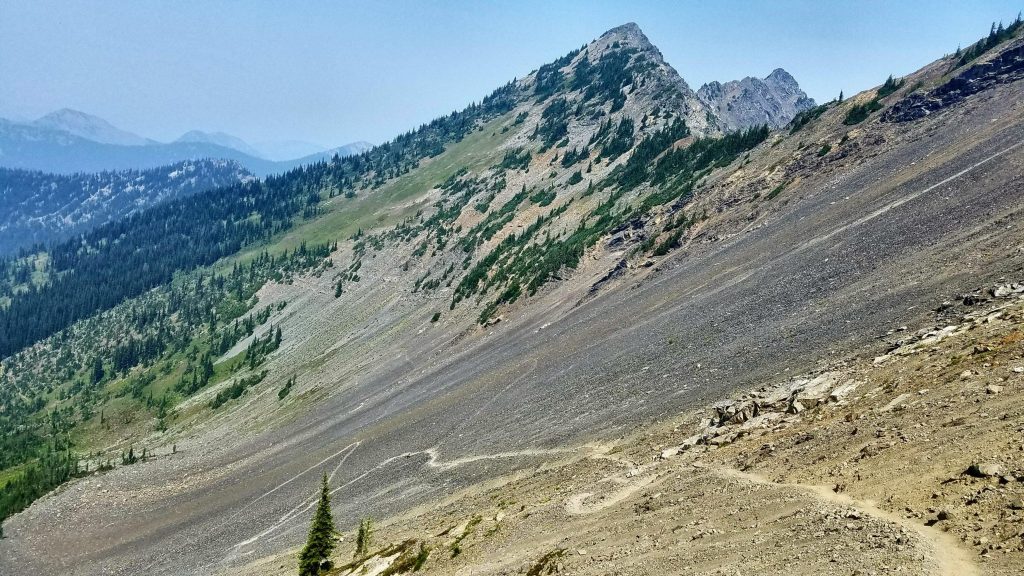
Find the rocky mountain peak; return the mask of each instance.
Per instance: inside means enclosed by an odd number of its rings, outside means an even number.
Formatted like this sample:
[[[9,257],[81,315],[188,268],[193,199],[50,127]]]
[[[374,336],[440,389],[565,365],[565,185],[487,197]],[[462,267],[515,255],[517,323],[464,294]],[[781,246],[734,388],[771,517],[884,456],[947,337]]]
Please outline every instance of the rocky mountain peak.
[[[713,116],[678,72],[667,63],[659,49],[651,42],[636,23],[630,22],[609,30],[569,57],[556,62],[565,78],[576,80],[582,76],[577,70],[590,70],[588,83],[600,86],[598,92],[606,92],[605,97],[610,101],[625,99],[625,103],[613,103],[608,111],[613,114],[624,114],[630,116],[638,126],[643,124],[642,119],[654,110],[669,111],[672,117],[682,117],[693,132],[700,135],[718,133],[720,129]],[[550,73],[550,65],[542,68],[533,76],[540,77]],[[651,130],[658,126],[658,121],[645,124]],[[582,93],[593,94],[594,90],[583,86]],[[569,82],[570,86],[578,89],[580,82]]]
[[[763,80],[768,83],[774,83],[782,85],[798,85],[798,84],[795,78],[783,68],[777,68]]]
[[[701,101],[710,108],[726,130],[738,130],[761,124],[767,124],[775,129],[784,126],[800,111],[813,107],[815,103],[800,87],[795,78],[782,68],[777,68],[764,78],[749,77],[723,83],[712,81],[702,86],[697,93]]]
[[[643,118],[655,110],[670,111],[671,115],[683,118],[694,135],[713,135],[763,124],[776,128],[786,125],[797,113],[814,105],[793,77],[785,69],[777,68],[764,78],[751,77],[729,82],[708,82],[696,93],[675,69],[666,62],[661,52],[647,37],[636,23],[630,22],[609,30],[581,49],[545,66],[524,80],[524,85],[543,102],[549,97],[564,96],[579,90],[584,100],[593,105],[594,88],[584,84],[598,84],[606,102],[613,102],[607,112],[626,114],[638,125],[645,124],[652,129],[659,125],[644,123]]]
[[[639,49],[653,49],[654,47],[649,40],[636,23],[631,22],[611,29],[602,34],[595,43],[600,42],[611,44],[617,42],[621,45],[633,46]]]

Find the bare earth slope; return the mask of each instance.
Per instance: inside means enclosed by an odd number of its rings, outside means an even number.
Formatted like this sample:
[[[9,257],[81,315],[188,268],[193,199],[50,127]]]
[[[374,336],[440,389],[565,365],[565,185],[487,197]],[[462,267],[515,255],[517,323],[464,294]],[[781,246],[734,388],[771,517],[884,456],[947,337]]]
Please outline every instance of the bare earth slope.
[[[332,279],[326,276],[264,287],[260,302],[289,302],[271,321],[290,335],[269,365],[270,378],[232,410],[161,436],[157,459],[67,485],[9,521],[0,549],[0,574],[232,574],[264,557],[255,574],[293,561],[280,555],[302,544],[320,471],[330,474],[336,522],[346,529],[364,515],[426,514],[426,520],[389,524],[388,539],[436,534],[491,495],[433,513],[430,508],[463,488],[479,495],[482,484],[521,471],[507,508],[544,506],[543,515],[517,518],[506,547],[471,556],[473,573],[512,573],[538,562],[544,553],[566,547],[566,558],[549,560],[577,573],[605,573],[602,562],[619,562],[621,573],[710,573],[756,545],[768,545],[787,533],[787,557],[775,557],[776,566],[803,565],[809,573],[850,573],[853,553],[878,572],[897,562],[913,573],[957,574],[961,555],[943,556],[947,540],[898,517],[899,507],[871,489],[833,498],[817,487],[831,483],[833,470],[798,472],[783,464],[743,474],[718,469],[734,463],[727,458],[646,466],[655,452],[644,443],[624,466],[606,443],[670,416],[705,406],[729,394],[842,360],[877,356],[886,350],[878,335],[901,325],[922,326],[941,302],[1002,277],[1021,278],[1024,262],[1020,227],[1024,121],[1019,82],[995,86],[960,105],[907,124],[880,123],[878,115],[851,129],[840,122],[852,100],[794,135],[776,134],[744,158],[711,172],[686,209],[708,213],[667,256],[650,259],[614,242],[601,241],[563,281],[543,286],[535,296],[502,309],[500,324],[476,326],[477,310],[463,306],[449,310],[450,291],[413,291],[408,280],[422,274],[404,246],[387,246],[362,257],[361,280],[335,299]],[[545,463],[581,451],[599,459],[546,472]],[[300,384],[285,403],[277,400],[277,388],[297,372]],[[626,540],[649,556],[633,565],[618,547]],[[568,545],[551,536],[551,526],[579,526]],[[532,185],[547,173],[544,156],[522,180]],[[590,557],[610,523],[615,546]],[[353,260],[351,245],[332,255],[340,269]],[[625,259],[628,272],[590,288]],[[932,84],[944,73],[941,63],[918,74]],[[854,541],[840,533],[851,522],[864,530]],[[408,205],[425,205],[436,191],[427,188]],[[755,527],[770,520],[781,531],[763,535]],[[431,171],[449,158],[442,154],[419,169]],[[650,521],[632,517],[657,512],[657,536]],[[510,227],[533,221],[530,213],[518,215]],[[883,548],[851,548],[876,538]],[[957,461],[935,474],[959,474]],[[437,570],[454,572],[465,565],[437,564]],[[495,523],[491,519],[474,529],[478,536]],[[511,133],[509,142],[524,142],[523,133]],[[796,449],[793,461],[813,453]],[[817,153],[826,141],[836,150]]]
[[[421,506],[380,523],[373,555],[352,559],[352,533],[345,533],[333,574],[356,574],[400,566],[428,550],[423,570],[431,574],[795,574],[927,574],[949,576],[1019,573],[1024,551],[1020,522],[1024,519],[1024,465],[1019,438],[1008,438],[1004,431],[1024,425],[1020,402],[1024,387],[1024,284],[1016,291],[972,309],[956,308],[931,317],[922,330],[896,328],[885,338],[905,341],[888,355],[833,363],[805,376],[778,376],[741,397],[677,416],[610,443],[578,445],[573,452],[549,456],[544,465],[470,487],[429,506]],[[295,563],[292,553],[259,559],[239,571],[243,574],[290,574]],[[983,300],[993,291],[976,292]]]

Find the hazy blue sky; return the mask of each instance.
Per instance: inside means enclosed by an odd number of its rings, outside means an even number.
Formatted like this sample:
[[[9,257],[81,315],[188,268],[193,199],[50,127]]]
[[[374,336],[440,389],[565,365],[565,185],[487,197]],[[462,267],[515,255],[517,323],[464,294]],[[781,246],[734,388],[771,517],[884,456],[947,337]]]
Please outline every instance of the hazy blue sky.
[[[148,1],[56,2],[44,0],[0,0],[0,116],[33,118],[57,108],[70,107],[96,114],[127,130],[158,139],[172,139],[189,129],[229,132],[248,140],[302,139],[331,146],[360,139],[378,142],[478,99],[503,82],[521,76],[622,23],[635,20],[668,60],[695,89],[707,81],[766,75],[777,66],[789,70],[814,99],[827,100],[843,89],[848,94],[879,84],[889,73],[904,74],[985,34],[992,20],[1012,20],[1024,2],[999,0],[896,2],[787,1],[783,2],[559,2],[519,0],[514,2],[371,1],[367,2]]]

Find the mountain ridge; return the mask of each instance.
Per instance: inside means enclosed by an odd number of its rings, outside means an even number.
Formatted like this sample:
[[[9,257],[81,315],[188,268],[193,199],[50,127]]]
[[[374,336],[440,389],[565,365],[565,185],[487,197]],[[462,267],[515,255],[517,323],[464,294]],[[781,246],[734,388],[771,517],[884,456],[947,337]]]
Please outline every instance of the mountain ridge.
[[[235,161],[205,160],[188,160],[160,168],[64,176],[6,168],[0,168],[0,258],[35,245],[49,245],[86,232],[103,224],[138,212],[158,203],[249,180],[253,176]]]
[[[891,470],[875,465],[920,440],[919,428],[890,426],[887,413],[918,416],[947,438],[967,436],[944,402],[958,397],[975,412],[1007,390],[984,391],[961,366],[988,370],[993,346],[1006,346],[998,377],[1022,355],[1011,328],[934,357],[935,346],[980,300],[1015,297],[1024,262],[1016,229],[1024,124],[1018,80],[988,78],[972,93],[896,125],[885,115],[919,91],[944,95],[952,59],[943,58],[907,78],[809,109],[779,131],[761,127],[730,133],[716,115],[693,127],[682,120],[707,109],[627,25],[454,112],[357,156],[317,163],[280,178],[206,193],[140,215],[153,229],[114,225],[55,252],[55,268],[40,260],[13,263],[8,275],[49,274],[63,290],[14,295],[4,325],[23,329],[51,316],[45,295],[59,295],[60,313],[82,303],[83,269],[120,288],[144,270],[117,268],[123,260],[165,270],[164,280],[106,297],[110,304],[13,349],[0,375],[5,428],[44,433],[62,424],[90,442],[74,462],[114,468],[46,496],[10,520],[0,559],[15,573],[292,573],[322,471],[335,491],[334,514],[342,531],[371,515],[390,527],[429,509],[425,522],[401,531],[436,546],[422,553],[428,571],[504,573],[566,567],[569,572],[606,573],[609,561],[627,573],[651,557],[673,570],[711,540],[710,565],[743,534],[779,563],[859,569],[865,542],[881,571],[896,557],[927,565],[903,534],[863,520],[853,505],[826,509],[814,499],[792,520],[792,488],[767,482],[734,492],[733,481],[698,471],[692,493],[663,492],[661,485],[692,476],[671,451],[687,440],[672,419],[743,389],[847,363],[877,365],[920,336],[923,361],[877,377],[854,410],[833,413],[840,401],[797,395],[754,427],[761,395],[720,404],[714,422],[729,421],[691,445],[725,450],[717,465],[798,475],[787,451],[825,445],[811,481],[836,497],[849,489],[910,523],[921,517],[876,495],[894,496]],[[959,457],[936,461],[913,506],[954,505],[943,521],[967,538],[977,534],[975,516],[961,512],[968,492],[980,493]],[[510,482],[544,487],[528,498],[488,492],[471,507],[446,506],[456,490]],[[655,421],[666,428],[658,439],[626,454],[612,446]],[[400,538],[390,530],[374,566],[397,572]],[[763,512],[749,494],[779,491],[772,517],[731,513],[739,501],[750,514]],[[565,521],[592,514],[596,540],[564,535]],[[1018,549],[985,559],[996,574],[1016,574]],[[986,505],[982,533],[995,538],[1007,508]],[[944,389],[940,404],[913,374],[926,364]],[[806,523],[824,526],[837,543],[826,556]],[[175,239],[179,253],[132,244],[138,238]],[[582,456],[554,480],[550,461],[570,453]],[[1003,458],[1006,447],[993,441],[966,455]],[[1019,424],[979,416],[977,422],[1008,432]],[[347,545],[332,560],[362,568]],[[545,529],[518,530],[524,520],[550,517]],[[861,480],[889,471],[873,494]],[[810,425],[829,417],[829,434],[816,437]],[[69,534],[67,517],[91,519]],[[979,310],[980,327],[1000,319]],[[990,294],[976,288],[1001,278]],[[851,543],[844,530],[868,535]]]
[[[41,128],[66,132],[85,139],[104,144],[132,146],[143,146],[157,143],[152,140],[121,129],[114,126],[107,121],[99,117],[69,108],[64,108],[45,115],[30,123],[34,126]]]
[[[142,137],[120,129],[101,118],[72,109],[61,109],[31,122],[19,122],[0,118],[0,166],[16,169],[33,170],[61,174],[126,170],[148,170],[184,161],[206,159],[228,160],[240,163],[248,170],[260,177],[285,172],[301,165],[328,159],[336,154],[345,155],[359,153],[371,146],[367,143],[359,141],[327,150],[281,160],[268,160],[264,153],[240,139],[225,133],[208,133],[197,130],[189,131],[174,141],[166,143]]]
[[[715,81],[704,84],[697,92],[698,97],[722,120],[724,126],[730,130],[742,129],[759,124],[767,124],[773,128],[781,128],[787,124],[799,113],[814,107],[816,103],[804,93],[795,79],[782,68],[777,68],[764,78],[747,77],[723,83]]]
[[[240,138],[234,136],[223,132],[206,132],[199,130],[190,130],[177,138],[172,142],[186,142],[214,144],[220,146],[233,149],[251,156],[267,159],[264,154]]]

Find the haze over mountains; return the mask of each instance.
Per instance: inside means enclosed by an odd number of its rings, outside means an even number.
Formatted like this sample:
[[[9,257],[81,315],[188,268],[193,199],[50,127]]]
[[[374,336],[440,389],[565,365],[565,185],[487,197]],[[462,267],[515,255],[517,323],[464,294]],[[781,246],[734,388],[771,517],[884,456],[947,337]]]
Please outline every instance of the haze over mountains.
[[[160,203],[253,179],[252,174],[235,161],[202,159],[182,161],[168,166],[141,170],[107,171],[96,173],[80,173],[64,175],[5,168],[0,168],[0,258],[35,245],[49,245],[88,231],[108,222],[133,214]]]
[[[1024,25],[1018,20],[972,45],[844,100],[814,103],[785,70],[692,89],[635,24],[619,26],[471,103],[362,153],[170,199],[33,253],[0,260],[0,475],[0,515],[9,536],[0,540],[0,574],[294,576],[322,480],[335,527],[318,535],[335,546],[303,571],[318,576],[420,573],[458,575],[828,574],[1019,575],[1024,562],[1024,457],[1018,433],[1024,423],[1024,246],[1019,224],[1024,216]],[[28,187],[28,205],[59,212],[44,180]],[[75,117],[67,128],[115,141],[129,136]],[[242,146],[227,134],[193,134],[181,146]],[[68,131],[18,124],[68,141],[120,148],[155,148],[95,142]]]
[[[169,165],[186,160],[209,159],[233,160],[258,176],[283,172],[300,165],[331,158],[336,154],[343,156],[362,152],[373,146],[367,142],[357,142],[330,149],[321,149],[307,143],[292,141],[266,143],[259,149],[234,136],[222,133],[208,133],[196,130],[187,132],[173,142],[163,143],[122,130],[95,116],[71,109],[61,109],[31,122],[17,122],[0,119],[0,166],[58,173],[95,172],[107,170],[146,169]]]

